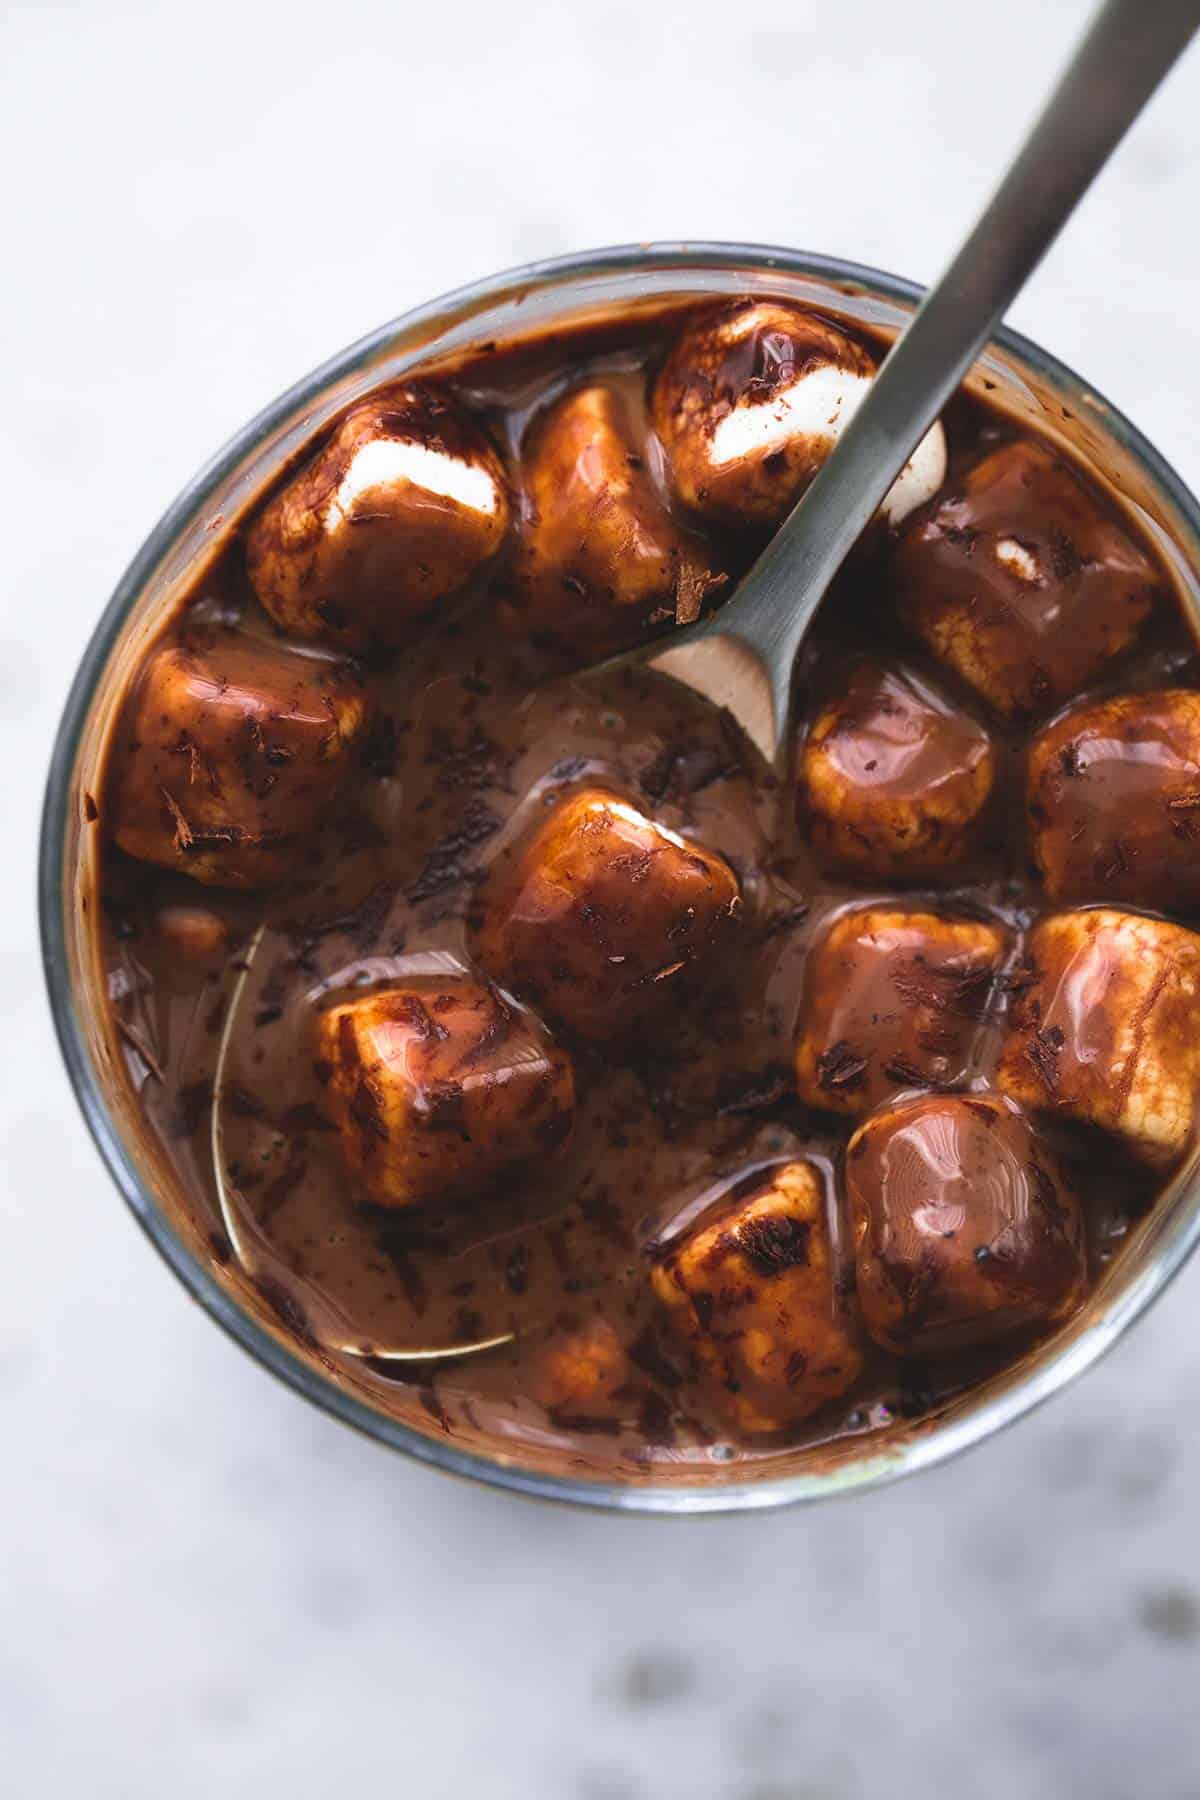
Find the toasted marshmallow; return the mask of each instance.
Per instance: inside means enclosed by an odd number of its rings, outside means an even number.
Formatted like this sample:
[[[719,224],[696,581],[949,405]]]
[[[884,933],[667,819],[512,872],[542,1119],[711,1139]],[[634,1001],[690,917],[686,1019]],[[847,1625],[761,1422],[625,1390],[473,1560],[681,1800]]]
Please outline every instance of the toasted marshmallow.
[[[922,439],[888,492],[880,508],[880,513],[890,527],[897,528],[912,513],[932,500],[945,483],[948,465],[948,454],[945,433],[940,421],[936,421]]]
[[[1056,900],[1099,899],[1189,913],[1200,908],[1200,691],[1167,689],[1115,696],[1073,708],[1046,727],[1030,744],[1027,767],[1027,803],[1031,849],[1048,893]]]
[[[655,382],[651,403],[653,424],[666,450],[677,495],[690,510],[722,523],[760,528],[777,525],[799,500],[869,390],[875,371],[874,360],[864,348],[821,316],[778,302],[742,303],[702,317],[684,329]],[[885,499],[880,514],[893,527],[935,494],[946,476],[946,443],[939,422],[926,435]]]
[[[799,816],[809,838],[829,865],[866,878],[913,878],[941,871],[962,858],[994,787],[997,759],[989,734],[981,724],[917,671],[864,661],[851,668],[842,688],[817,712],[801,748],[797,796]]]
[[[946,1088],[963,1083],[974,1070],[1007,940],[1004,930],[991,923],[882,906],[858,908],[840,915],[809,954],[794,1058],[799,1095],[808,1105],[845,1114],[863,1114],[899,1090],[916,1087]]]
[[[900,534],[891,565],[901,617],[925,646],[1007,719],[1039,718],[1070,699],[1112,658],[1131,646],[1152,608],[1158,577],[1150,557],[1065,460],[1037,441],[1018,439],[989,451],[932,507],[909,520]]]
[[[795,1161],[764,1172],[759,1186],[657,1253],[650,1278],[673,1331],[691,1349],[718,1407],[738,1428],[751,1435],[772,1434],[804,1420],[850,1387],[860,1372],[863,1360],[855,1320],[838,1292],[826,1197],[821,1177],[810,1162]]]
[[[564,1333],[556,1333],[544,1347],[535,1364],[529,1384],[533,1397],[556,1420],[568,1426],[573,1420],[636,1419],[641,1396],[636,1369],[609,1321],[596,1315],[585,1324]]]
[[[482,894],[476,944],[479,961],[496,979],[533,1000],[550,1018],[591,1039],[610,1039],[632,1030],[651,1013],[668,1007],[686,978],[711,962],[740,903],[737,879],[722,857],[666,828],[609,790],[588,788],[564,798],[538,831],[496,866]]]
[[[337,797],[368,719],[367,696],[343,665],[236,632],[204,629],[158,647],[148,658],[126,701],[110,768],[114,839],[127,854],[180,871],[205,884],[250,888],[272,884],[291,871],[316,825]]]
[[[725,584],[716,560],[697,535],[684,530],[671,516],[653,481],[619,391],[607,383],[595,383],[568,393],[535,418],[523,444],[522,465],[526,504],[509,595],[500,606],[500,619],[514,635],[528,634],[574,654],[593,655],[627,645],[671,622],[687,623],[698,614],[706,597]]]
[[[1095,1127],[1117,1139],[1134,1156],[1156,1168],[1168,1168],[1180,1159],[1194,1134],[1200,1072],[1200,936],[1168,921],[1106,909],[1057,913],[1036,923],[1028,941],[1029,985],[1019,994],[997,1076],[1002,1089],[1028,1108]]]
[[[509,1166],[560,1152],[571,1134],[575,1107],[572,1063],[532,1014],[494,988],[448,974],[376,989],[330,1005],[317,1016],[317,1067],[327,1112],[337,1128],[345,1162],[371,1200],[386,1207],[405,1207],[430,1198],[469,1195],[483,1189]]]
[[[247,571],[257,597],[278,625],[292,635],[363,648],[374,642],[394,645],[477,572],[504,542],[510,515],[508,488],[500,458],[473,420],[428,389],[406,387],[385,390],[350,412],[323,449],[262,510],[247,539]]]
[[[846,1149],[846,1177],[856,1254],[857,1292],[867,1329],[882,1346],[900,1355],[946,1351],[1052,1325],[1071,1314],[1084,1294],[1087,1270],[1082,1211],[1052,1155],[1017,1109],[994,1095],[929,1096],[875,1113],[857,1132]]]

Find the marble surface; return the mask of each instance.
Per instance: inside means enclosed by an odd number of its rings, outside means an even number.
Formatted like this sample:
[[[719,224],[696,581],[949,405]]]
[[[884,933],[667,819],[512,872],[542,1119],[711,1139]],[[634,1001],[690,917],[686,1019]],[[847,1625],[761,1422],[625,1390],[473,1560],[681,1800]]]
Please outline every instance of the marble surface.
[[[431,1476],[340,1430],[264,1376],[186,1300],[122,1211],[77,1118],[48,1025],[35,942],[31,874],[43,766],[74,660],[124,562],[181,483],[246,415],[336,346],[433,293],[514,261],[599,243],[686,234],[804,243],[926,278],[935,274],[1084,14],[1074,0],[965,7],[944,0],[662,5],[647,1],[412,8],[352,1],[172,6],[9,0],[0,17],[0,151],[7,176],[0,314],[0,490],[7,496],[0,629],[5,1034],[0,1102],[0,1376],[6,1444],[0,1493],[0,1786],[11,1795],[132,1800],[402,1793],[497,1800],[827,1800],[946,1792],[971,1800],[1200,1794],[1200,1553],[1196,1534],[1199,1263],[1103,1367],[1028,1423],[955,1465],[875,1498],[789,1515],[675,1525],[538,1508]],[[1013,315],[1135,416],[1193,486],[1200,484],[1199,51],[1155,104]]]

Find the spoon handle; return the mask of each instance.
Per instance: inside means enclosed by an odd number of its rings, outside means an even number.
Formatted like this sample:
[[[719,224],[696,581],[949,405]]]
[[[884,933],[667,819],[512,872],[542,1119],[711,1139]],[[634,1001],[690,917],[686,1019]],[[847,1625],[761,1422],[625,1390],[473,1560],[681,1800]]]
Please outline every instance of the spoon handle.
[[[1010,168],[969,236],[883,363],[882,370],[810,489],[755,565],[732,602],[711,624],[717,632],[727,631],[753,645],[773,677],[776,720],[784,720],[793,655],[826,588],[917,445],[1135,117],[1200,26],[1200,0],[1106,0]]]

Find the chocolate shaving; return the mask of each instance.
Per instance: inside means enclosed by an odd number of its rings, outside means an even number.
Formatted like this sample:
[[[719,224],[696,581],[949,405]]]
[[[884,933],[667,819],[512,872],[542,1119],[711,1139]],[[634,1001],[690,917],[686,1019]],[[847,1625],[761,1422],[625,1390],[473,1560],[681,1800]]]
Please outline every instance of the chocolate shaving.
[[[390,1008],[392,1017],[402,1023],[424,1043],[429,1044],[445,1042],[450,1034],[416,994],[400,993],[391,997]],[[433,1004],[436,1009],[439,1001],[434,1000]]]
[[[271,1218],[279,1209],[306,1175],[308,1165],[306,1157],[293,1149],[284,1168],[264,1189],[261,1198],[261,1217],[265,1221]]]
[[[389,1135],[387,1126],[382,1116],[380,1095],[377,1086],[366,1077],[361,1075],[348,1108],[349,1115],[366,1140],[387,1143]],[[369,1141],[363,1147],[369,1152],[373,1145]]]
[[[966,963],[960,960],[939,964],[928,963],[922,956],[914,956],[911,960],[898,964],[891,972],[892,984],[907,1005],[956,1014],[978,1020],[985,1012],[995,979],[992,965],[986,961]]]
[[[1059,1084],[1058,1059],[1066,1037],[1060,1027],[1054,1025],[1047,1032],[1036,1027],[1024,1049],[1024,1054],[1048,1092],[1055,1093]]]
[[[474,868],[466,861],[467,853],[478,848],[500,829],[501,819],[481,801],[473,800],[455,827],[433,847],[414,883],[407,889],[407,899],[414,904],[432,898],[462,883],[474,874]]]
[[[711,574],[702,563],[692,560],[686,553],[682,560],[676,585],[674,621],[679,627],[693,622],[700,617],[705,602],[709,595],[727,585],[728,577],[723,574]]]
[[[195,835],[181,809],[165,787],[160,787],[159,791],[174,822],[174,844],[176,849],[182,853],[191,848],[195,841]]]
[[[863,1086],[865,1082],[868,1058],[854,1050],[850,1043],[843,1038],[820,1054],[817,1060],[817,1083],[823,1090],[836,1089],[853,1091]]]
[[[373,1225],[381,1250],[391,1259],[418,1255],[445,1259],[451,1252],[451,1240],[446,1234],[446,1218],[414,1209],[398,1212],[391,1207],[366,1204],[360,1208],[363,1215]]]
[[[643,792],[658,802],[669,796],[678,801],[687,799],[717,782],[737,775],[741,770],[710,745],[699,743],[684,743],[665,747],[642,772],[639,778],[639,784]]]
[[[999,993],[1019,996],[1037,984],[1041,977],[1038,969],[1027,965],[1009,971],[996,977],[995,982],[996,989]]]
[[[506,791],[513,758],[479,726],[475,725],[459,739],[445,727],[433,726],[424,762],[437,768],[435,786],[442,791],[458,792],[496,787]]]
[[[884,1074],[901,1085],[923,1087],[941,1091],[949,1087],[952,1083],[919,1066],[916,1062],[898,1053],[884,1065]]]
[[[733,1234],[737,1245],[757,1270],[766,1275],[774,1275],[789,1267],[808,1264],[811,1229],[810,1224],[785,1215],[752,1217],[740,1223]]]
[[[192,829],[193,842],[198,845],[221,845],[236,846],[247,843],[253,847],[263,848],[284,845],[292,841],[292,835],[275,829],[249,833],[239,825],[224,825]]]
[[[934,1056],[951,1056],[960,1049],[960,1038],[958,1026],[942,1017],[938,1017],[931,1025],[918,1029],[914,1035],[917,1046]]]
[[[200,754],[196,746],[187,733],[183,733],[177,745],[172,746],[168,753],[174,755],[187,755],[189,763],[188,782],[192,786],[195,782],[200,760]]]

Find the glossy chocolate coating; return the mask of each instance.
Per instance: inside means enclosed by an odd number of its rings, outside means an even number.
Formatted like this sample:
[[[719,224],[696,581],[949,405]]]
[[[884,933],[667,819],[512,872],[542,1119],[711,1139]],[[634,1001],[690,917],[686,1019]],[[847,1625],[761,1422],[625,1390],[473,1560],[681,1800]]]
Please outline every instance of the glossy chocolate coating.
[[[794,1162],[765,1173],[752,1188],[656,1256],[652,1274],[654,1289],[674,1329],[696,1354],[722,1408],[742,1431],[752,1435],[777,1432],[802,1420],[845,1392],[861,1373],[863,1361],[854,1314],[838,1290],[828,1202],[820,1173],[808,1162]]]
[[[317,1018],[318,1078],[348,1166],[373,1201],[384,1206],[407,1206],[432,1196],[478,1192],[499,1172],[534,1157],[550,1157],[564,1149],[572,1128],[575,1102],[572,1065],[533,1016],[495,988],[449,976],[385,987],[328,1007]]]
[[[125,704],[111,765],[114,840],[129,855],[183,871],[200,882],[233,887],[258,887],[272,883],[294,869],[313,825],[334,801],[348,771],[351,750],[367,723],[368,703],[360,681],[337,665],[297,654],[286,647],[230,631],[194,630],[176,644],[165,644],[149,657]]]
[[[810,1105],[842,1113],[862,1114],[902,1088],[926,1086],[945,1089],[964,1082],[972,1071],[982,1025],[991,1007],[996,979],[1006,948],[1006,933],[996,924],[899,909],[865,908],[842,913],[810,955],[799,1023],[795,1068],[800,1095]]]
[[[864,661],[854,665],[844,688],[821,709],[802,744],[797,801],[809,838],[829,866],[867,877],[910,880],[942,870],[962,859],[994,785],[997,759],[987,730],[916,670]]]
[[[533,635],[577,658],[625,646],[674,621],[686,622],[698,616],[707,597],[722,590],[726,579],[702,540],[674,521],[656,488],[646,457],[638,450],[626,400],[619,389],[605,382],[570,391],[533,421],[523,446],[525,508],[510,597],[500,608],[505,627],[516,635]]]
[[[477,955],[493,976],[542,1006],[548,1015],[585,1037],[602,1040],[630,1033],[646,1015],[668,1004],[672,990],[726,938],[740,904],[736,879],[723,859],[663,828],[615,793],[589,788],[563,800],[537,833],[510,860],[499,864],[481,899]]]
[[[1120,695],[1074,709],[1047,727],[1030,745],[1027,780],[1030,845],[1048,895],[1055,900],[1097,899],[1187,913],[1200,908],[1200,693],[1181,688]]]
[[[1030,932],[998,1078],[1005,1091],[1028,1107],[1099,1128],[1151,1166],[1168,1167],[1179,1159],[1194,1134],[1200,1056],[1200,936],[1168,921],[1101,908],[1059,913],[1039,921]]]
[[[1159,580],[1154,564],[1066,463],[1046,447],[1023,438],[994,449],[904,527],[891,567],[901,616],[924,644],[1005,718],[1039,718],[1066,701],[1135,640],[1152,606]]]
[[[876,1114],[852,1138],[846,1152],[847,1187],[855,1246],[858,1300],[868,1330],[878,1342],[902,1356],[977,1344],[1043,1326],[1070,1313],[1084,1292],[1087,1273],[1083,1225],[1079,1206],[1048,1151],[1019,1110],[992,1096],[929,1096]]]

